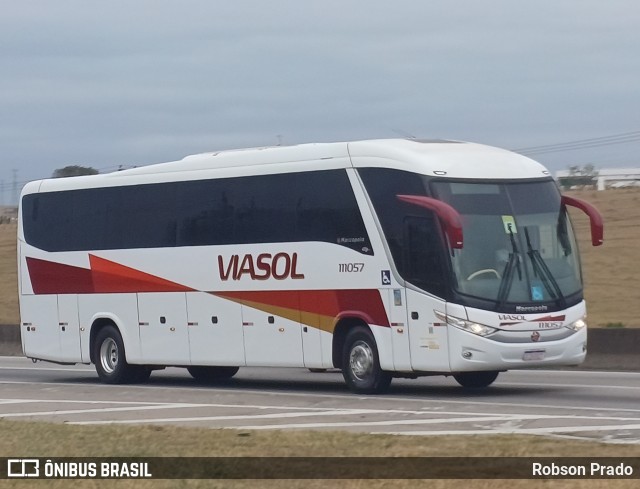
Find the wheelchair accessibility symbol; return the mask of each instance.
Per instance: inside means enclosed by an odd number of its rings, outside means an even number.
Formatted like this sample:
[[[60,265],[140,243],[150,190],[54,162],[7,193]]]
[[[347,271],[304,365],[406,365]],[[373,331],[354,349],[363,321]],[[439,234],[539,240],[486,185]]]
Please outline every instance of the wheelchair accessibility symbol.
[[[382,285],[391,285],[391,275],[390,270],[382,270],[381,273],[381,277]]]

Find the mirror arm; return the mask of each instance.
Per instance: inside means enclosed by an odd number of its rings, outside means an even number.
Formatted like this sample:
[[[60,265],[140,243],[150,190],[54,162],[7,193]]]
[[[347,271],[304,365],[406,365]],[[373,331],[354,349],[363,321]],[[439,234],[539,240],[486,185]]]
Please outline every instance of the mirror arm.
[[[415,195],[395,195],[399,200],[405,202],[425,208],[433,211],[444,225],[451,247],[455,249],[463,249],[463,239],[462,220],[460,214],[450,205],[442,201],[430,197]]]
[[[591,232],[592,246],[599,246],[603,244],[604,227],[602,215],[600,213],[593,205],[581,199],[564,195],[562,195],[562,199],[561,201],[563,205],[575,207],[583,211],[590,219]]]

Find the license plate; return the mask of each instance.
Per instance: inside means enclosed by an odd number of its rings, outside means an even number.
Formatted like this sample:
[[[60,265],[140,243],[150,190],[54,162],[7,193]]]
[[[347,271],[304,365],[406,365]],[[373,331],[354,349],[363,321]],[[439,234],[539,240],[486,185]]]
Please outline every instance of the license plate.
[[[544,359],[545,354],[545,350],[534,350],[532,351],[525,351],[523,356],[523,360],[526,361],[539,361]]]

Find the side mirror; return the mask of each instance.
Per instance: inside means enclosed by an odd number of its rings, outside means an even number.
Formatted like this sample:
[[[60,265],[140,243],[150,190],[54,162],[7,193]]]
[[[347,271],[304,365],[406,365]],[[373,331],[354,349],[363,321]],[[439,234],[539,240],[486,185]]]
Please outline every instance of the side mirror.
[[[395,195],[399,200],[405,202],[425,208],[435,212],[439,219],[444,225],[445,231],[450,243],[451,247],[455,249],[463,249],[463,241],[462,220],[460,215],[453,207],[446,203],[436,199],[424,196],[412,195]]]
[[[587,202],[577,198],[562,195],[562,199],[561,201],[563,205],[575,207],[583,211],[590,219],[591,232],[592,246],[599,246],[603,244],[604,225],[602,217],[598,210],[594,206]]]

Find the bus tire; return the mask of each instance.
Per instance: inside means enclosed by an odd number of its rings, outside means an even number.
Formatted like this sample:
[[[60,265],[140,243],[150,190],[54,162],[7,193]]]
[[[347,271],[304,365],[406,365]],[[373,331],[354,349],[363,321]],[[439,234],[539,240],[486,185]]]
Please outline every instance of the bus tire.
[[[479,371],[477,372],[465,372],[452,375],[456,381],[464,388],[470,388],[474,389],[485,388],[492,384],[500,373],[496,371]]]
[[[343,351],[342,366],[343,377],[349,389],[355,393],[370,394],[382,393],[388,389],[392,379],[391,374],[382,370],[380,366],[377,347],[374,336],[368,328],[359,326],[349,331],[346,337]]]
[[[198,382],[207,383],[230,379],[239,371],[239,367],[221,366],[193,366],[187,368],[188,371],[193,378]]]
[[[148,374],[145,379],[146,368],[141,366],[131,365],[126,362],[125,351],[124,344],[121,335],[116,327],[111,324],[100,329],[96,337],[94,345],[94,355],[96,372],[101,381],[108,384],[120,384],[144,381],[148,378]]]
[[[148,381],[152,372],[151,368],[143,366],[129,366],[135,369],[136,371],[130,380],[131,383],[144,383]]]

